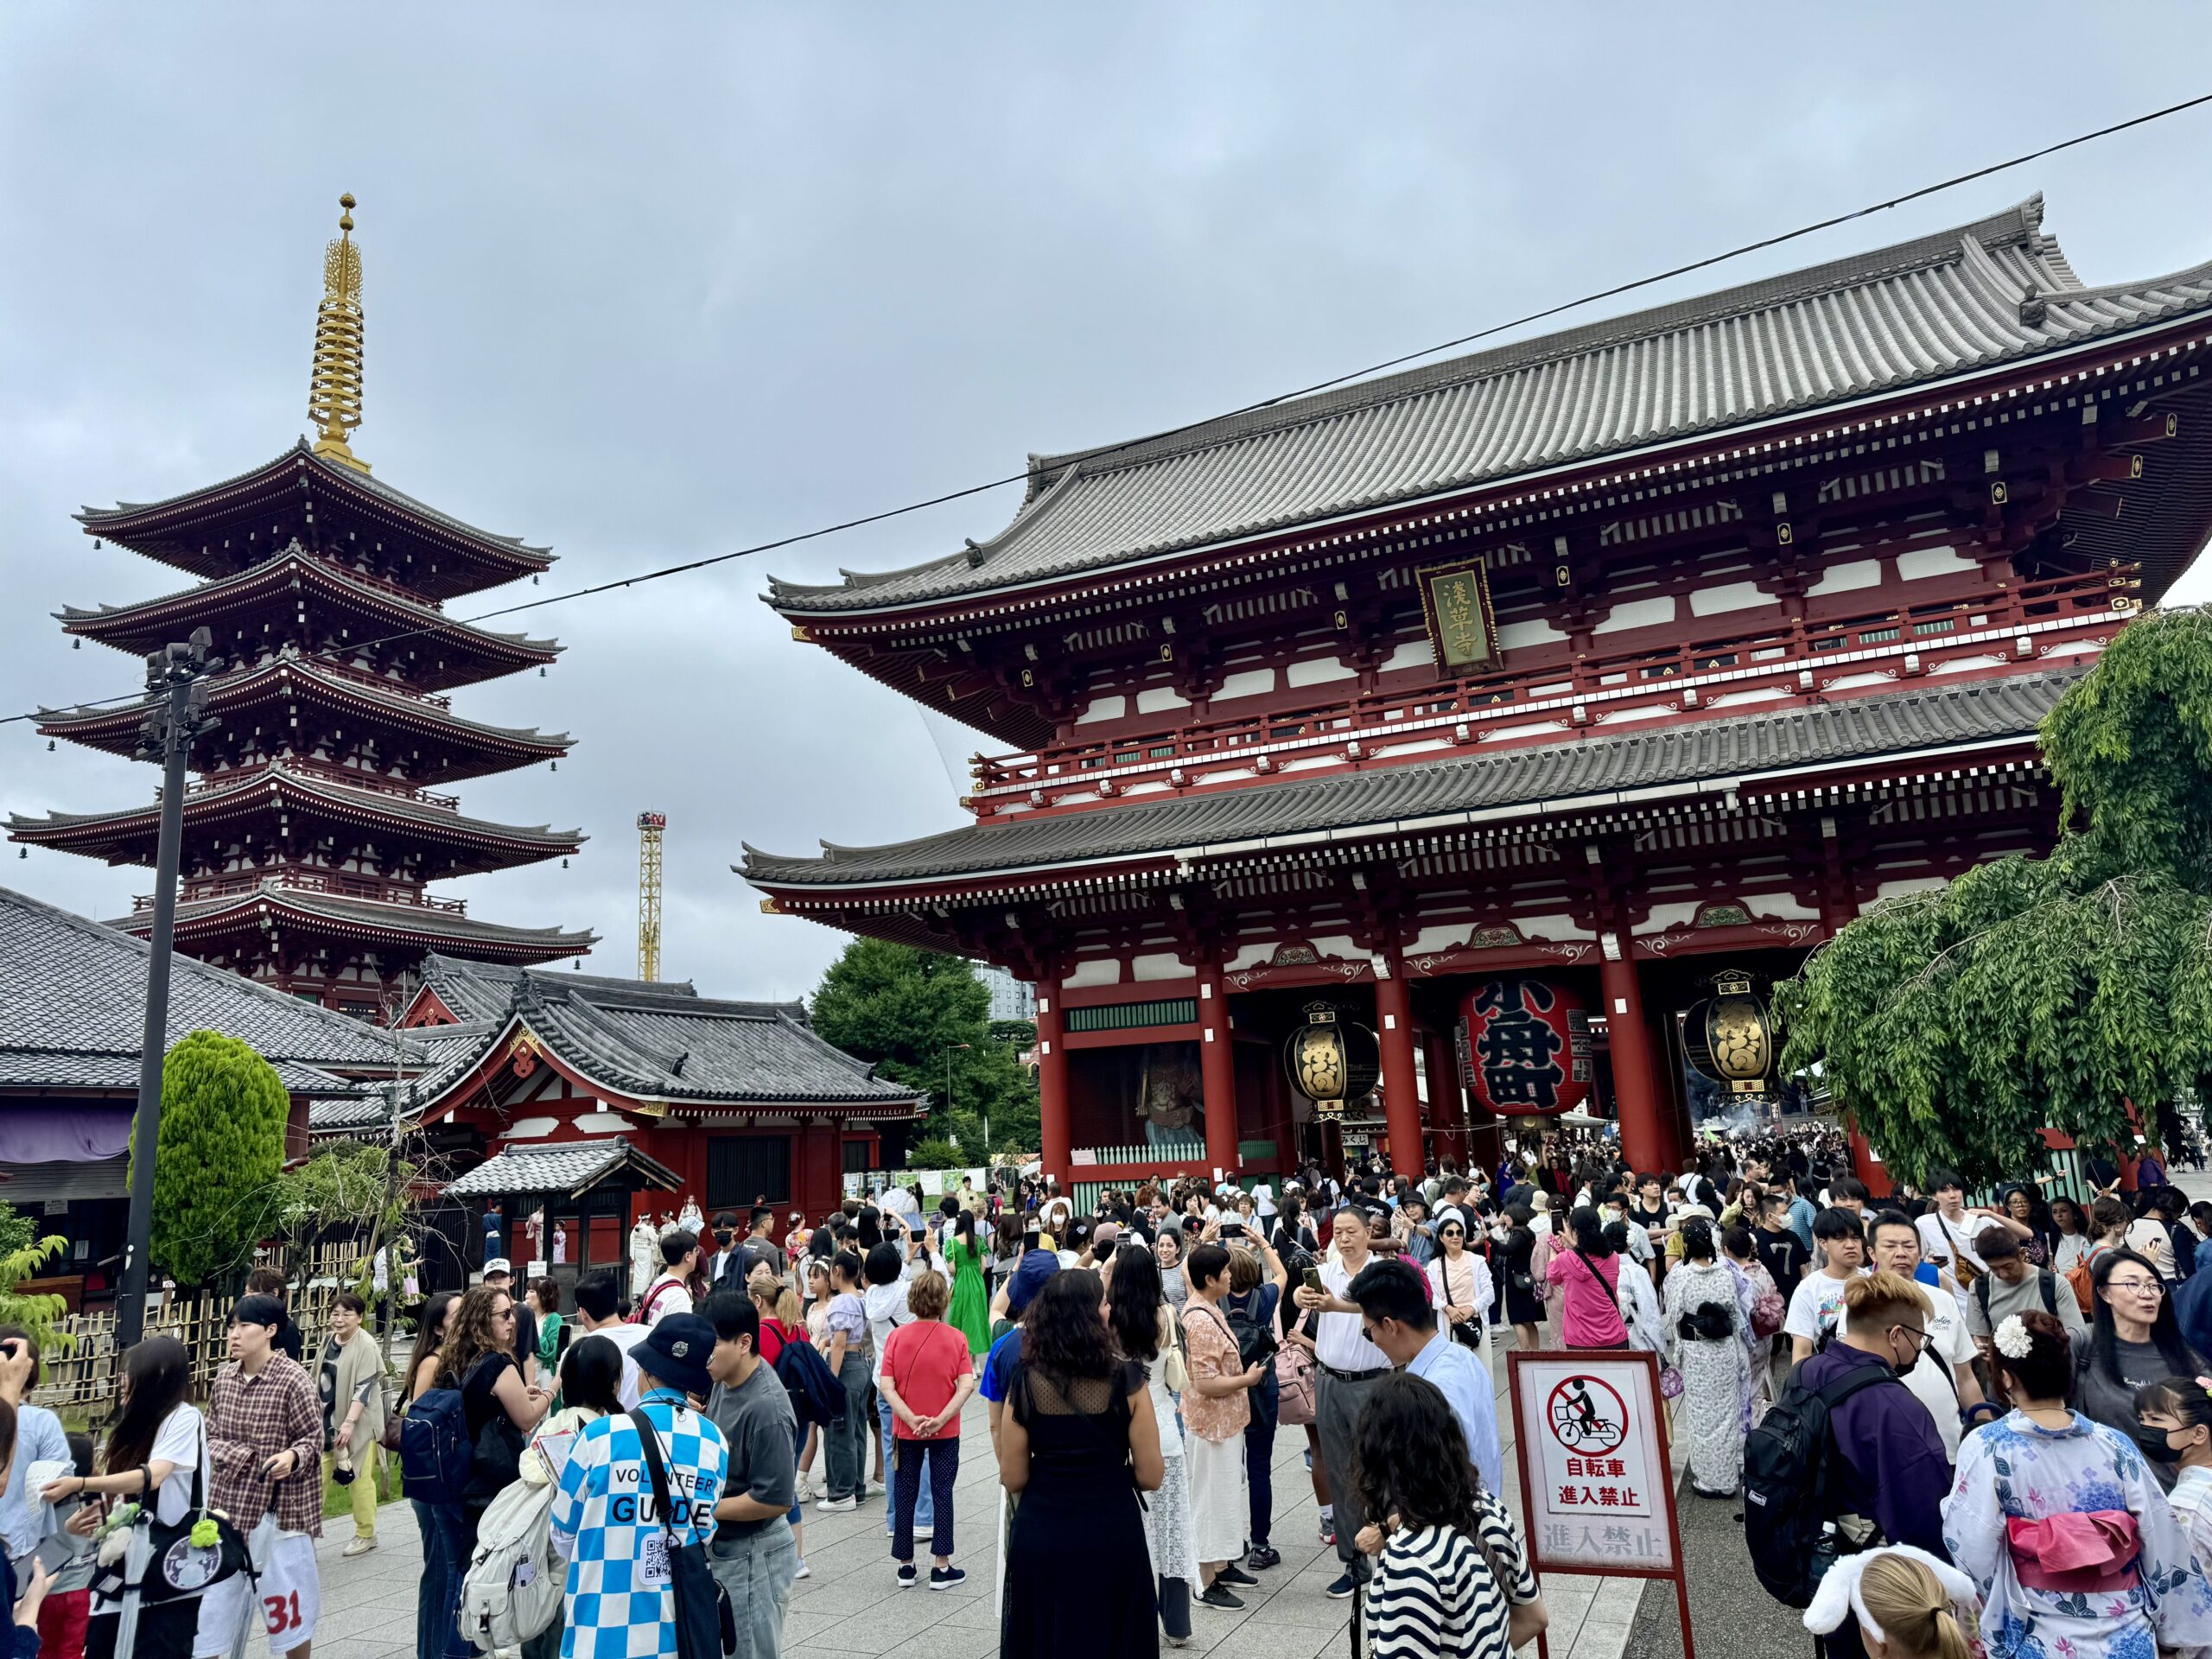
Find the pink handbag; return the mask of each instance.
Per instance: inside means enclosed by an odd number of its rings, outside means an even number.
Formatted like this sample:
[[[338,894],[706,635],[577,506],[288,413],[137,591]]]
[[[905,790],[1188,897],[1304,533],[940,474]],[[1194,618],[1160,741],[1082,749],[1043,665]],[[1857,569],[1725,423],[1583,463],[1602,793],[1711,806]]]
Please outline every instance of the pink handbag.
[[[1309,1425],[1316,1421],[1316,1389],[1313,1358],[1303,1346],[1286,1341],[1279,1347],[1274,1362],[1278,1387],[1278,1412],[1280,1423],[1295,1427]]]

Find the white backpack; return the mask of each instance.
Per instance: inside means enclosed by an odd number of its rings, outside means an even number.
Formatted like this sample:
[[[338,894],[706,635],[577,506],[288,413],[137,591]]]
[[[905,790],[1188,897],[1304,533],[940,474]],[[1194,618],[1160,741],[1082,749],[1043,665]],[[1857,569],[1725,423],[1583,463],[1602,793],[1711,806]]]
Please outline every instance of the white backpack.
[[[482,1650],[512,1649],[556,1624],[562,1618],[566,1565],[551,1547],[550,1521],[556,1486],[516,1482],[499,1492],[483,1513],[474,1554],[466,1569],[456,1620],[460,1635]]]

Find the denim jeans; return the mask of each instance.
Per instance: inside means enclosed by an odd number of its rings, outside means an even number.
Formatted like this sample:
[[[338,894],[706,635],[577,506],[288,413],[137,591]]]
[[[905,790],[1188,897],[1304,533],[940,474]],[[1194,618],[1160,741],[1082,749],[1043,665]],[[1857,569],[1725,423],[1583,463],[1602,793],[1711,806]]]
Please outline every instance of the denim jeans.
[[[709,1567],[728,1598],[738,1640],[728,1659],[778,1659],[785,1612],[798,1564],[796,1546],[789,1526],[779,1519],[752,1534],[728,1541],[718,1537],[709,1547]]]
[[[868,1416],[867,1402],[871,1376],[871,1357],[867,1352],[847,1352],[838,1373],[847,1392],[847,1410],[842,1421],[823,1427],[823,1449],[827,1462],[827,1496],[833,1500],[858,1495],[865,1478],[868,1440]]]
[[[887,1402],[878,1394],[877,1407],[887,1472],[895,1469],[894,1415]],[[929,1486],[925,1482],[920,1488],[918,1506],[912,1517],[916,1530],[929,1529],[933,1524],[933,1505]],[[887,1514],[887,1535],[895,1534],[894,1517]]]
[[[429,1503],[410,1498],[421,1539],[423,1560],[422,1576],[418,1582],[416,1642],[416,1659],[464,1659],[476,1650],[459,1637],[457,1626],[458,1598],[466,1563],[460,1552],[463,1522],[461,1506]]]
[[[1251,1414],[1244,1433],[1249,1507],[1249,1548],[1255,1548],[1268,1546],[1273,1510],[1271,1465],[1279,1418],[1279,1383],[1270,1370],[1261,1385],[1248,1393]]]

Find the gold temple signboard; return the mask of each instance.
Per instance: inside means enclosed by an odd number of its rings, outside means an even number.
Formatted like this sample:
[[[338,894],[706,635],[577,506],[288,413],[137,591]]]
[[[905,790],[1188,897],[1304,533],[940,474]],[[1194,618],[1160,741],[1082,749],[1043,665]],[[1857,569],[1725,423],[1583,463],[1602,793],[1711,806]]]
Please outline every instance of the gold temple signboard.
[[[1428,632],[1440,668],[1459,670],[1491,664],[1497,657],[1495,629],[1484,563],[1479,559],[1421,570],[1418,576]]]

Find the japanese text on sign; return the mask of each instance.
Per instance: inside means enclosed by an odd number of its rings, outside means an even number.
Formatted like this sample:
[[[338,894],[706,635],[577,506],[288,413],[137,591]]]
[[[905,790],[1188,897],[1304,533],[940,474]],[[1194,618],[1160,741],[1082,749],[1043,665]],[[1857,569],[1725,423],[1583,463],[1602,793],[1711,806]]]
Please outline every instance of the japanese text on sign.
[[[1614,1357],[1589,1354],[1517,1357],[1513,1373],[1526,1462],[1524,1471],[1536,1567],[1602,1572],[1626,1568],[1651,1573],[1671,1572],[1675,1563],[1665,1482],[1670,1471],[1658,1437],[1650,1368],[1642,1356]]]

